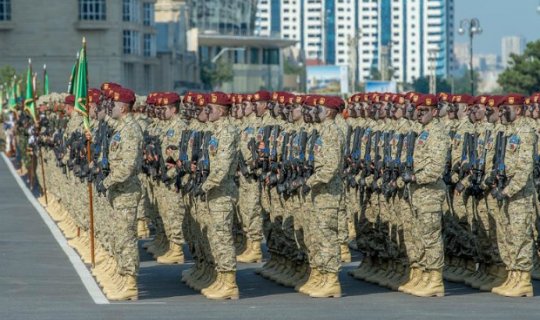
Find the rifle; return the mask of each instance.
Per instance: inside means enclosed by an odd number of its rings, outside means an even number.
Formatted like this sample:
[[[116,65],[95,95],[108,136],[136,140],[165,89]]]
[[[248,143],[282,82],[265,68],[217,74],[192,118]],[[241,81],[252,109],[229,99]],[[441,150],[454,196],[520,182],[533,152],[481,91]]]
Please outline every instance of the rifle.
[[[263,136],[262,141],[264,145],[264,148],[258,150],[259,154],[258,159],[259,159],[259,163],[258,167],[262,168],[262,170],[263,174],[267,172],[268,170],[270,153],[269,144],[269,138],[271,133],[273,129],[273,126],[265,126],[263,129]],[[263,177],[263,175],[260,176]]]
[[[269,181],[268,187],[272,187],[275,186],[279,179],[278,174],[278,170],[279,166],[277,150],[277,141],[280,134],[280,130],[281,130],[280,126],[275,125],[273,128],[271,136],[272,136],[272,147],[270,151],[270,155],[268,159],[268,163],[267,172],[263,172],[262,176],[265,181],[267,177]]]
[[[300,132],[298,137],[299,141],[299,153],[297,158],[295,157],[292,164],[293,168],[293,174],[288,185],[288,194],[296,193],[299,187],[303,185],[303,170],[305,165],[306,149],[307,142],[308,138],[307,132],[302,128]]]
[[[505,158],[506,152],[507,137],[504,136],[505,133],[499,132],[500,136],[500,140],[496,154],[497,154],[496,179],[496,187],[491,191],[491,195],[497,199],[500,205],[503,200],[502,192],[508,183],[508,178],[506,174]],[[499,141],[499,136],[497,138]]]
[[[204,133],[202,146],[201,147],[202,157],[199,158],[197,165],[195,184],[193,192],[193,197],[199,197],[203,200],[205,197],[205,193],[201,188],[208,176],[210,169],[210,163],[209,154],[208,150],[210,141],[212,137],[212,132],[208,131]]]
[[[353,146],[352,152],[350,156],[345,159],[350,159],[350,163],[349,167],[347,171],[347,187],[357,188],[358,184],[355,177],[359,172],[361,168],[361,146],[362,138],[364,134],[364,128],[356,127],[354,131]]]
[[[405,200],[411,200],[410,185],[412,178],[414,174],[414,156],[415,142],[417,137],[417,133],[413,131],[409,131],[407,138],[407,148],[406,161],[403,167],[402,172],[402,177],[401,175],[403,181],[406,185],[403,196]]]
[[[197,165],[199,160],[200,155],[200,151],[202,136],[200,131],[193,131],[190,139],[192,139],[192,144],[191,157],[189,163],[189,169],[190,175],[187,183],[184,185],[182,193],[186,194],[190,192],[194,189],[196,177],[195,178],[196,172],[191,171],[191,165],[193,164]]]
[[[481,185],[485,175],[485,163],[487,155],[487,149],[486,145],[491,137],[491,131],[486,129],[484,137],[483,150],[481,157],[474,162],[472,170],[472,173],[470,177],[471,185],[469,193],[477,198],[480,198],[484,196],[484,190],[482,190]]]
[[[317,130],[313,129],[311,134],[310,137],[310,144],[308,152],[308,157],[304,171],[302,183],[303,187],[302,191],[304,195],[308,194],[311,189],[310,188],[310,187],[305,184],[308,179],[313,175],[315,169],[314,166],[314,159],[315,161],[314,152],[314,148],[316,144],[317,139],[319,138],[319,134]]]
[[[445,170],[443,174],[443,180],[447,186],[451,186],[452,184],[452,178],[451,180],[452,172],[452,147],[449,147],[447,151],[445,166]],[[449,134],[451,140],[453,140],[456,134],[456,130],[451,130]]]
[[[351,164],[351,150],[350,146],[352,133],[352,127],[347,125],[347,129],[345,137],[346,137],[345,141],[344,150],[344,160],[345,158],[344,164],[343,171],[343,175],[345,178],[348,174],[349,168]]]
[[[381,137],[381,133],[382,132],[379,131],[375,132],[374,141],[374,157],[372,165],[373,165],[373,181],[371,187],[371,192],[380,192],[377,182],[380,178],[381,177],[382,163],[382,158],[380,154],[379,142],[380,142]]]
[[[400,175],[401,159],[401,155],[403,147],[404,141],[404,135],[399,133],[396,154],[396,158],[392,159],[390,154],[390,162],[383,174],[383,185],[384,189],[383,190],[385,197],[387,200],[393,197],[397,192],[397,186],[395,185],[397,180]]]
[[[292,165],[293,159],[293,152],[292,143],[296,136],[296,131],[294,130],[287,134],[287,142],[284,138],[284,144],[282,147],[282,151],[280,164],[281,178],[279,182],[276,187],[278,194],[288,196],[287,190],[289,189],[289,186],[294,169]]]
[[[190,164],[187,153],[187,149],[188,145],[192,132],[191,130],[183,130],[181,136],[179,147],[179,158],[181,165],[176,167],[177,175],[176,174],[175,185],[176,191],[179,192],[182,188],[182,179],[189,171]]]
[[[362,169],[359,184],[360,188],[359,191],[360,203],[362,204],[364,200],[364,194],[367,198],[370,194],[366,194],[366,178],[372,174],[371,161],[372,161],[371,156],[372,135],[374,135],[370,129],[366,129],[367,135],[367,139],[364,157],[362,165]]]

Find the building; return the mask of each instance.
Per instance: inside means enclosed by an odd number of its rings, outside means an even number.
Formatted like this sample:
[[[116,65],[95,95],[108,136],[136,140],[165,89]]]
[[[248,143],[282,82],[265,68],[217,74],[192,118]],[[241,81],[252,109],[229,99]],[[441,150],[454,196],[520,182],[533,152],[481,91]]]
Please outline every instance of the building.
[[[188,31],[188,9],[184,0],[157,0],[155,7],[155,15],[157,35],[157,57],[160,61],[159,68],[159,72],[158,87],[164,91],[176,91],[182,93],[189,90],[200,90],[202,86],[200,79],[200,68],[197,52],[197,48],[189,45],[191,40]]]
[[[507,68],[511,59],[511,54],[516,54],[518,55],[523,54],[525,47],[525,42],[526,44],[525,38],[518,36],[511,36],[507,37],[503,37],[501,41],[501,53],[502,67]]]
[[[447,76],[453,67],[454,23],[454,0],[258,0],[258,8],[255,25],[256,32],[262,36],[279,36],[283,38],[297,40],[308,62],[315,63],[345,65],[353,69],[357,81],[365,81],[371,77],[374,68],[386,79],[410,82],[414,79],[431,74],[430,68],[434,67],[438,76]]]
[[[95,87],[106,81],[117,82],[143,94],[156,88],[159,61],[156,57],[156,30],[154,26],[154,0],[124,0],[120,1],[90,0],[67,1],[63,0],[0,0],[0,66],[11,65],[20,73],[26,68],[27,58],[31,58],[35,65],[47,64],[51,90],[58,91],[66,91],[76,52],[80,49],[82,37],[86,37],[89,68],[89,78],[90,86]]]
[[[272,90],[282,90],[284,83],[284,66],[283,49],[288,48],[295,45],[296,41],[268,36],[259,36],[255,35],[256,0],[230,0],[226,1],[214,0],[200,1],[188,0],[189,16],[189,33],[196,38],[193,42],[198,52],[198,59],[205,73],[211,73],[221,67],[230,67],[233,75],[232,79],[218,84],[205,83],[206,90],[217,89],[229,92],[253,92],[261,89]]]

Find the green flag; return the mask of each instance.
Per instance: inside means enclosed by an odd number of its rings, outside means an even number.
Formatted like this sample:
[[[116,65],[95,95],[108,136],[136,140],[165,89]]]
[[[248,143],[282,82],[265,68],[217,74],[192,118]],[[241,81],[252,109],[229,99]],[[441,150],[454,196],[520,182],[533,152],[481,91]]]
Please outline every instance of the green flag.
[[[89,130],[90,128],[87,107],[88,83],[87,72],[86,45],[86,41],[83,37],[83,46],[81,49],[79,56],[75,85],[75,110],[79,112],[83,115],[84,119],[84,124],[85,130]]]
[[[68,94],[73,95],[74,95],[75,87],[76,76],[77,72],[79,59],[80,53],[78,52],[77,51],[76,60],[73,66],[68,84],[68,91],[67,89]]]
[[[34,94],[33,75],[32,70],[31,61],[29,58],[29,63],[27,73],[26,85],[26,89],[24,101],[24,110],[28,111],[28,112],[31,116],[33,118],[34,122],[37,122],[35,106],[36,106],[35,98]]]
[[[43,95],[48,95],[49,93],[49,78],[47,73],[46,64],[44,64],[43,69],[43,86],[44,84],[43,91]]]

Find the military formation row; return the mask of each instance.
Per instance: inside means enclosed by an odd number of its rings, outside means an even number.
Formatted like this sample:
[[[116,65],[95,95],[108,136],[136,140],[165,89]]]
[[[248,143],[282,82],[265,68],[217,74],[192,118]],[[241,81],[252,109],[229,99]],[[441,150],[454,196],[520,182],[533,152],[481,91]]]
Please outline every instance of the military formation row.
[[[532,296],[531,276],[538,276],[537,179],[537,130],[540,107],[538,94],[529,98],[518,95],[490,96],[402,94],[355,94],[346,101],[336,97],[261,91],[253,94],[189,93],[181,97],[174,93],[155,93],[139,98],[130,90],[109,82],[88,92],[90,128],[85,131],[83,117],[73,109],[73,96],[53,95],[41,97],[39,124],[34,124],[22,113],[18,113],[19,149],[27,163],[35,173],[32,158],[40,151],[45,159],[45,182],[37,175],[42,190],[47,184],[48,210],[84,259],[89,262],[89,203],[86,195],[89,182],[97,195],[93,200],[98,258],[93,272],[110,300],[137,299],[137,235],[149,236],[149,225],[155,237],[144,247],[161,263],[184,263],[184,244],[195,262],[193,267],[182,274],[182,281],[211,299],[235,299],[240,296],[235,277],[237,261],[246,263],[262,261],[261,242],[265,239],[270,258],[258,272],[262,276],[313,297],[340,297],[341,288],[338,276],[342,261],[350,261],[349,245],[363,253],[361,266],[349,274],[354,277],[418,296],[444,296],[444,278],[505,296]]]

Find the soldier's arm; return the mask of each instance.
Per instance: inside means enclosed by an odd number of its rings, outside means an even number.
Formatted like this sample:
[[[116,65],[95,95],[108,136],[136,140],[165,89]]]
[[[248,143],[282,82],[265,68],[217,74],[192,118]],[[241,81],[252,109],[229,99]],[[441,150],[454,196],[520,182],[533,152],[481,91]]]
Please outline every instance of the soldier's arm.
[[[236,159],[238,135],[234,127],[230,126],[223,130],[218,143],[218,147],[216,151],[216,155],[210,163],[211,169],[205,182],[202,186],[202,190],[206,192],[219,185],[226,177]]]
[[[337,174],[341,164],[342,151],[343,147],[343,140],[339,131],[337,130],[326,130],[320,134],[320,138],[322,142],[320,154],[315,156],[314,163],[314,173],[306,182],[306,186],[313,187],[317,185],[328,183]],[[336,137],[338,137],[337,142]]]
[[[519,146],[515,152],[506,151],[505,159],[505,163],[507,167],[507,175],[510,179],[509,183],[505,188],[503,192],[511,198],[523,189],[526,185],[533,170],[533,144],[535,140],[535,132],[530,128],[521,129]]]
[[[142,137],[139,131],[127,125],[126,129],[123,133],[122,131],[121,144],[117,150],[109,155],[109,160],[111,171],[103,183],[106,188],[109,188],[113,185],[123,183],[133,176],[137,174],[137,167],[139,160],[138,159],[142,143],[141,142]]]
[[[178,150],[173,149],[170,153],[170,157],[167,153],[167,148],[171,146],[171,145],[177,148],[181,137],[181,133],[184,128],[179,125],[177,125],[172,128],[174,130],[174,134],[163,139],[162,146],[161,145],[163,159],[172,158],[176,163],[179,158],[179,154]],[[166,172],[167,177],[171,179],[178,175],[174,166],[170,168]]]
[[[428,150],[423,150],[422,154],[414,154],[414,166],[416,181],[417,184],[427,184],[436,182],[437,180],[441,178],[444,171],[446,156],[450,141],[448,135],[445,130],[431,130],[429,139],[432,141],[428,141],[429,145],[425,146]]]

